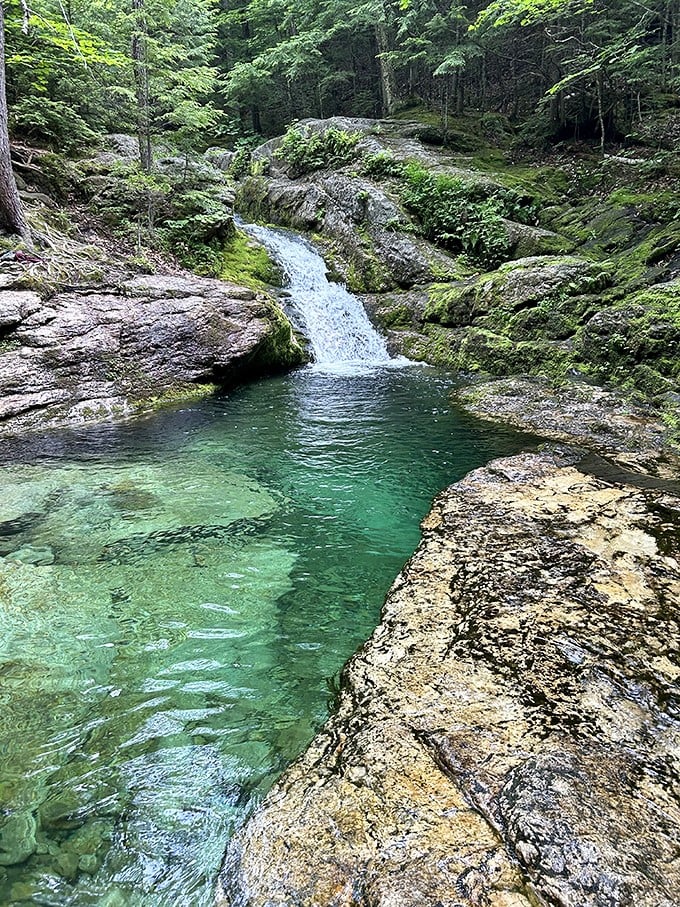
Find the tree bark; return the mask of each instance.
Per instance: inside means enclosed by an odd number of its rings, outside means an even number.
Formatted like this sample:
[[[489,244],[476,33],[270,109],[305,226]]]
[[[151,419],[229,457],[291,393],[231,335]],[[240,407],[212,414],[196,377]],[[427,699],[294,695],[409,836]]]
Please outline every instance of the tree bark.
[[[11,163],[11,153],[8,128],[8,114],[6,92],[5,57],[4,3],[0,0],[0,224],[10,231],[19,234],[27,243],[31,244],[31,232],[25,217]]]
[[[132,0],[133,20],[133,29],[131,45],[131,54],[133,65],[137,107],[137,129],[141,166],[146,173],[150,172],[153,163],[150,127],[150,113],[147,28],[144,12],[144,6],[145,0]]]
[[[603,104],[603,74],[601,68],[597,72],[596,80],[597,98],[597,114],[600,133],[600,148],[602,155],[604,155],[605,149],[606,133]]]
[[[376,41],[378,52],[378,58],[382,96],[382,110],[383,116],[390,116],[395,110],[397,99],[397,89],[396,80],[392,64],[384,55],[390,51],[390,45],[387,24],[383,21],[379,21],[375,27]]]

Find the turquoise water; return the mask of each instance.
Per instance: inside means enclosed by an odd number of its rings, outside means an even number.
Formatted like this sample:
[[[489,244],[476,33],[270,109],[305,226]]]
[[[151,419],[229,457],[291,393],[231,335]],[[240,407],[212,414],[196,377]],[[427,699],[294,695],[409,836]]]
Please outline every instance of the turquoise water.
[[[434,370],[414,367],[368,369],[357,374],[326,374],[310,368],[238,390],[231,396],[163,413],[135,424],[103,426],[0,447],[0,749],[0,904],[208,905],[227,837],[324,721],[338,669],[375,627],[386,591],[419,540],[419,524],[435,492],[492,457],[518,451],[527,440],[463,416],[449,406],[450,379]]]

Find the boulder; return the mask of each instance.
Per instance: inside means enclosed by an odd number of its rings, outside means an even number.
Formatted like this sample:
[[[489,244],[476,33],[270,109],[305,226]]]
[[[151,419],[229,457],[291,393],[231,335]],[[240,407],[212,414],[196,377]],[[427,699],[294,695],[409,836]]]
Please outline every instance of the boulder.
[[[531,256],[564,254],[573,251],[575,243],[552,231],[536,226],[518,223],[504,218],[503,222],[508,242],[513,258],[517,259]]]
[[[659,420],[659,414],[652,407],[630,401],[619,391],[604,388],[581,381],[567,381],[557,386],[541,378],[510,377],[460,388],[455,399],[475,416],[499,422],[558,441],[583,445],[595,450],[625,467],[632,467],[637,471],[665,472],[664,462],[677,460],[680,450],[673,440],[670,428]]]
[[[73,289],[43,302],[35,294],[0,290],[0,318],[9,331],[4,334],[11,343],[0,355],[0,429],[6,431],[54,424],[79,423],[132,414],[169,394],[193,393],[201,386],[221,385],[300,362],[301,355],[284,315],[268,297],[219,281],[183,274],[139,276],[115,286]]]
[[[613,307],[594,313],[578,336],[577,350],[581,359],[594,369],[613,374],[623,379],[632,378],[635,384],[648,394],[657,395],[677,390],[680,384],[680,280],[673,280],[626,296]]]
[[[493,311],[502,310],[509,315],[550,302],[560,302],[569,314],[579,314],[578,298],[601,291],[609,285],[611,278],[610,272],[606,265],[575,256],[533,256],[506,263],[493,272],[477,276],[449,285],[434,285],[430,291],[430,298],[425,314],[426,319],[454,327],[470,325]]]

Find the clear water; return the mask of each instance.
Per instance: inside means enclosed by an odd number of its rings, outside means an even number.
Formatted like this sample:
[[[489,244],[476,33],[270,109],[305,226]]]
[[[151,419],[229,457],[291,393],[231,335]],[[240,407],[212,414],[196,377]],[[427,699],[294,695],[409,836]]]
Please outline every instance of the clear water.
[[[384,368],[347,375],[308,369],[238,390],[231,397],[164,413],[136,424],[103,426],[0,447],[0,711],[0,904],[210,905],[214,882],[227,837],[326,718],[331,686],[341,666],[375,626],[386,590],[420,538],[418,525],[436,491],[492,457],[517,451],[524,440],[464,417],[449,406],[450,378],[427,368]]]
[[[492,457],[519,449],[522,438],[486,427],[451,410],[447,377],[391,358],[356,297],[326,279],[325,265],[311,245],[284,231],[247,227],[269,249],[287,273],[291,314],[309,337],[316,364],[285,378],[258,383],[232,395],[125,426],[105,426],[0,446],[0,653],[0,904],[204,906],[212,902],[216,875],[227,839],[283,768],[302,750],[327,715],[329,697],[340,667],[375,626],[386,590],[419,539],[418,525],[436,491]]]

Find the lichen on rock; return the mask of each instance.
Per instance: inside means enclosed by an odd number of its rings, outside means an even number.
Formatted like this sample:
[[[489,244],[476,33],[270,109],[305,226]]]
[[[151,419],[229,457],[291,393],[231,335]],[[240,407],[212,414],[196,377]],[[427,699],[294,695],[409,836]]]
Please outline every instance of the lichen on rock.
[[[680,725],[674,704],[680,675],[677,616],[670,605],[680,594],[677,536],[663,533],[670,513],[679,514],[680,498],[605,481],[579,471],[566,454],[544,453],[496,461],[440,494],[423,524],[424,540],[393,586],[376,632],[345,668],[338,709],[302,757],[284,775],[227,851],[219,904],[235,907],[294,904],[306,907],[349,907],[360,905],[529,907],[538,904],[589,907],[672,907],[680,898],[676,850],[680,829],[677,777]]]

